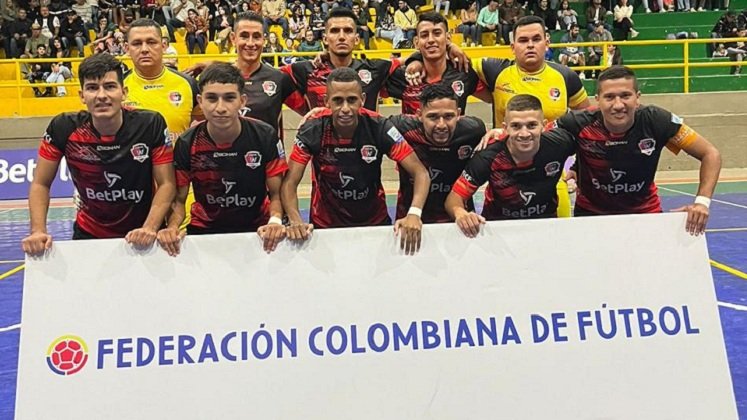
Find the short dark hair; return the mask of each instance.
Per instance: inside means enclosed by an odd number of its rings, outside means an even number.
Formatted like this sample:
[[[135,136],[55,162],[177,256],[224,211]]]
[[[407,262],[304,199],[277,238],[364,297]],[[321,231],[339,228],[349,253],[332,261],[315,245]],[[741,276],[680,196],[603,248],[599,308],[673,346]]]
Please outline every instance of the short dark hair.
[[[514,24],[513,29],[513,33],[515,37],[518,28],[524,26],[535,24],[539,24],[545,30],[545,21],[541,17],[534,15],[529,15],[521,18]]]
[[[134,20],[130,25],[130,28],[127,30],[129,35],[129,31],[137,27],[146,28],[151,27],[157,30],[159,39],[161,38],[162,34],[161,29],[161,25],[156,22],[155,20],[147,18],[142,18]]]
[[[427,12],[420,15],[416,27],[422,22],[430,22],[434,24],[434,25],[443,24],[448,32],[449,28],[448,20],[443,16],[439,13],[435,12]]]
[[[518,94],[511,98],[508,102],[506,106],[506,111],[533,111],[537,110],[541,111],[543,110],[541,101],[535,96],[528,94]]]
[[[261,24],[264,29],[264,19],[256,13],[252,12],[243,12],[238,14],[234,22],[234,26],[233,30],[236,31],[240,22],[243,21],[255,22]],[[263,34],[264,36],[264,31]]]
[[[340,67],[332,71],[328,76],[326,86],[329,90],[333,82],[339,82],[343,83],[356,82],[362,87],[363,87],[361,79],[356,71],[348,67]]]
[[[342,7],[336,7],[329,11],[327,16],[324,21],[325,29],[330,19],[337,18],[350,18],[355,22],[357,18],[351,9]]]
[[[244,87],[245,82],[238,68],[231,64],[223,62],[217,62],[208,66],[200,75],[198,84],[201,91],[204,86],[211,83],[228,84],[235,84],[237,87],[239,92],[242,92]]]
[[[116,72],[118,84],[123,85],[123,70],[121,62],[111,55],[109,54],[97,54],[86,58],[81,63],[78,70],[81,88],[83,87],[86,80],[100,80],[108,73],[113,71]]]
[[[636,92],[640,90],[637,82],[637,78],[633,70],[625,66],[621,65],[614,65],[602,71],[597,80],[597,91],[599,91],[599,87],[601,83],[606,80],[628,79],[633,81],[633,85]]]
[[[454,100],[458,105],[458,99],[453,89],[445,83],[436,83],[434,84],[426,85],[423,89],[420,96],[420,103],[423,108],[432,102],[441,99],[449,99]]]
[[[581,27],[576,23],[572,23],[574,24],[569,25],[568,29],[569,33],[572,29],[576,28],[577,29]]]

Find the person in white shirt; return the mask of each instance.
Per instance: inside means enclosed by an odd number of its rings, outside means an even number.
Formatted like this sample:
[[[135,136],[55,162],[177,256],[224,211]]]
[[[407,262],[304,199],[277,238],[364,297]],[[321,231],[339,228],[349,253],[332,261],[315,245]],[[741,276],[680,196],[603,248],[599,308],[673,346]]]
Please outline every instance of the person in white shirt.
[[[618,0],[618,4],[614,7],[614,27],[620,30],[623,34],[623,40],[627,40],[629,36],[631,38],[635,38],[640,34],[634,28],[634,23],[632,18],[633,10],[633,6],[628,4],[628,0]]]

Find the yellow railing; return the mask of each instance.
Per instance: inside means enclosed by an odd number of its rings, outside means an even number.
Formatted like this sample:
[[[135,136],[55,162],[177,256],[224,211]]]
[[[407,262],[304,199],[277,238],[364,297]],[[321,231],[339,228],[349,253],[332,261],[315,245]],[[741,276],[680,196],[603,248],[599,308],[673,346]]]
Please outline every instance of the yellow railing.
[[[28,114],[39,115],[49,115],[69,108],[78,110],[79,106],[77,95],[70,95],[61,102],[55,102],[55,109],[38,109],[40,102],[34,102],[35,98],[23,98],[23,92],[30,87],[42,88],[63,86],[70,87],[70,93],[77,93],[80,82],[75,79],[62,84],[36,83],[30,85],[22,77],[24,67],[34,63],[43,63],[64,62],[69,64],[71,69],[76,70],[81,58],[66,58],[64,59],[32,59],[0,60],[0,70],[11,65],[15,80],[0,80],[0,92],[12,89],[16,91],[9,95],[0,94],[0,116],[24,116],[26,105],[34,110]],[[598,66],[576,66],[573,70],[602,70],[606,68],[608,45],[615,45],[628,47],[645,46],[682,45],[683,50],[682,61],[678,63],[669,63],[633,64],[627,66],[633,69],[683,69],[683,93],[690,93],[690,69],[708,67],[731,67],[739,64],[731,61],[699,62],[695,63],[690,61],[689,53],[691,44],[698,44],[732,42],[747,42],[747,38],[731,38],[727,39],[693,39],[671,40],[617,41],[598,43],[589,42],[566,44],[559,43],[550,45],[553,49],[567,46],[582,47],[601,46],[603,55]],[[235,59],[235,55],[215,54],[211,55],[191,55],[167,56],[178,59],[180,69],[183,70],[197,63],[211,60],[220,61],[230,61]],[[485,57],[508,58],[513,57],[510,48],[506,46],[464,48],[466,53],[473,57]],[[406,58],[412,50],[389,50],[354,51],[356,56],[364,55],[368,58],[388,58],[397,53]],[[283,57],[294,56],[314,56],[318,53],[282,53],[264,55],[272,58],[276,67],[281,63]],[[120,58],[131,68],[132,62],[125,56]],[[0,77],[6,72],[0,71]]]

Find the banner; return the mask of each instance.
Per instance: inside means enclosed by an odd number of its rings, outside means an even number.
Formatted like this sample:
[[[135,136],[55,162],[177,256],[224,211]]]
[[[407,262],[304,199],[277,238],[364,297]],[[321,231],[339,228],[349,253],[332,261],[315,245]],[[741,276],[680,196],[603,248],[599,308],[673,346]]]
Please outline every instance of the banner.
[[[17,150],[0,150],[0,200],[27,199],[30,185],[33,178],[33,174],[36,164],[38,158],[36,149],[21,149]],[[66,162],[63,158],[60,164],[57,175],[53,182],[50,191],[51,198],[72,197],[74,187],[67,168]]]
[[[300,246],[285,241],[272,254],[263,253],[257,234],[187,237],[181,255],[172,258],[159,248],[136,252],[122,240],[57,242],[49,256],[26,261],[16,413],[18,419],[157,419],[168,418],[369,419],[464,418],[559,419],[738,418],[704,239],[685,234],[685,213],[676,214],[489,222],[477,239],[465,238],[454,224],[424,226],[423,247],[416,256],[403,256],[390,227],[315,231],[311,240]]]

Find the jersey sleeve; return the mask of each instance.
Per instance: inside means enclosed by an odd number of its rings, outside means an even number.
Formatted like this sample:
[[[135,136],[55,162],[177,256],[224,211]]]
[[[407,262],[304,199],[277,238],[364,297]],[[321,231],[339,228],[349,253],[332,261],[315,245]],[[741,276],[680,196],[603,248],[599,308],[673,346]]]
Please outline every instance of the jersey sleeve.
[[[407,83],[405,75],[406,75],[406,71],[404,67],[400,67],[394,70],[394,71],[387,79],[382,90],[383,97],[390,97],[398,99],[402,99]]]
[[[697,134],[693,129],[686,125],[680,117],[662,108],[655,106],[648,106],[646,110],[647,112],[648,124],[655,128],[657,140],[662,139],[666,141],[666,147],[675,154],[678,154],[680,150],[689,146],[697,139]]]
[[[151,141],[152,149],[152,161],[153,165],[169,164],[173,162],[173,146],[169,131],[166,124],[164,117],[154,111],[153,116]]]
[[[267,164],[265,168],[265,173],[267,178],[284,175],[287,172],[288,168],[287,162],[285,158],[285,152],[282,140],[278,140],[273,143],[268,140],[267,151],[266,149],[267,157]],[[262,134],[262,138],[271,139],[276,139],[277,135],[274,128],[268,126],[268,134]]]
[[[378,60],[373,60],[377,69],[377,73],[385,78],[385,83],[382,84],[379,94],[380,97],[385,98],[390,96],[401,100],[401,96],[395,96],[390,90],[389,82],[398,70],[404,70],[400,64],[400,61],[396,59],[389,61],[391,60],[376,59]],[[402,73],[402,80],[404,80],[404,73]]]
[[[510,61],[505,59],[485,58],[480,59],[472,59],[472,67],[480,79],[487,87],[491,92],[495,90],[495,83],[499,74],[505,69],[511,65]]]
[[[60,114],[52,119],[42,137],[38,152],[40,157],[52,161],[60,161],[63,156],[70,130],[66,121],[67,119],[64,114]]]
[[[486,85],[481,81],[477,73],[474,68],[470,67],[465,82],[465,95],[470,96],[482,91],[486,89]]]
[[[568,112],[553,122],[548,125],[547,129],[561,128],[567,132],[572,136],[577,136],[581,129],[581,125],[577,118],[577,115],[573,112]]]
[[[190,185],[191,157],[190,151],[192,142],[189,139],[193,137],[191,133],[198,128],[194,128],[186,133],[188,137],[183,135],[178,138],[174,147],[174,161],[173,161],[175,169],[177,187],[185,187]]]
[[[308,106],[303,96],[297,88],[289,74],[285,72],[281,72],[280,84],[284,104],[297,113],[303,115],[309,111]]]
[[[281,67],[281,71],[289,76],[294,86],[300,94],[302,96],[306,94],[306,90],[309,71],[308,68],[311,64],[306,61],[295,63]]]
[[[378,141],[384,152],[388,157],[396,162],[400,162],[414,152],[412,148],[405,140],[403,135],[391,121],[382,118],[380,121],[381,123],[381,132],[378,137]]]
[[[290,157],[291,160],[304,165],[308,164],[312,157],[319,148],[321,140],[321,131],[322,121],[319,119],[311,119],[299,128]]]
[[[486,133],[487,130],[484,122],[478,118],[470,116],[461,116],[456,129],[461,133],[465,133],[469,135],[469,144],[473,146],[477,146]]]
[[[490,176],[491,168],[491,162],[495,153],[492,149],[496,146],[491,145],[486,149],[478,152],[470,159],[462,173],[455,183],[452,189],[454,192],[465,200],[471,198],[480,186],[487,182]]]
[[[541,141],[555,144],[568,158],[576,152],[577,142],[574,137],[569,131],[554,125],[553,127],[543,133]]]
[[[562,74],[565,84],[568,101],[568,108],[575,109],[583,103],[588,97],[585,89],[579,75],[568,67],[554,63],[549,63]]]

